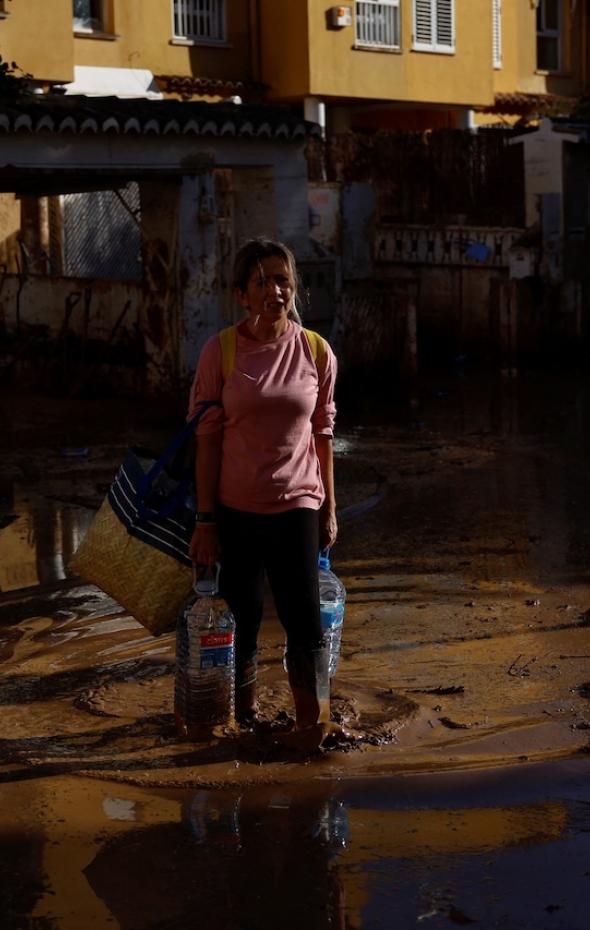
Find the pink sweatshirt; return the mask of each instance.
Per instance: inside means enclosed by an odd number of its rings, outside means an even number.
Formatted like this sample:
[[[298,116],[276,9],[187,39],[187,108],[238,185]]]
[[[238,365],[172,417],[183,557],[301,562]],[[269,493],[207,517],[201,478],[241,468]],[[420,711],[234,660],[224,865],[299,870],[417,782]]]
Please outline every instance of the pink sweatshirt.
[[[238,329],[235,365],[224,385],[222,377],[219,336],[212,336],[203,347],[191,391],[189,417],[195,414],[197,402],[203,400],[221,400],[223,407],[208,410],[197,427],[197,436],[223,430],[222,459],[218,498],[224,505],[241,510],[259,513],[276,513],[299,507],[320,508],[325,496],[315,446],[315,435],[332,436],[335,411],[333,396],[337,361],[329,345],[319,371],[302,328],[290,320],[287,330],[277,339],[261,342],[242,336]]]

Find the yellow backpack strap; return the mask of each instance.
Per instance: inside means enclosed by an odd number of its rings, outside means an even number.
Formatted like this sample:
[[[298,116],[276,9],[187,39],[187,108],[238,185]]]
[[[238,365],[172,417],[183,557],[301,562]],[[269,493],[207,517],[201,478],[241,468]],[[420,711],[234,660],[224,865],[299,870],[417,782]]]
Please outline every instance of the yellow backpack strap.
[[[221,365],[223,382],[225,382],[233,370],[235,363],[237,339],[236,327],[232,326],[219,331],[219,337],[221,352]]]
[[[320,335],[314,331],[303,328],[305,334],[309,344],[318,371],[322,366],[327,355],[327,348],[325,340]]]

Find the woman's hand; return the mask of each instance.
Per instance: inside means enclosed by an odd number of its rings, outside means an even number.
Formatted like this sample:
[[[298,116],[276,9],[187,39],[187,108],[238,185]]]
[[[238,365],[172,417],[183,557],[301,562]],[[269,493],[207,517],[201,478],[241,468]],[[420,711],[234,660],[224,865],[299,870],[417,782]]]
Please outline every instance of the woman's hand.
[[[219,561],[220,554],[220,550],[217,526],[215,523],[198,523],[195,528],[189,546],[189,554],[194,564],[210,566]]]
[[[325,505],[320,509],[319,516],[319,541],[321,550],[332,547],[335,543],[337,538],[338,529],[335,505]]]

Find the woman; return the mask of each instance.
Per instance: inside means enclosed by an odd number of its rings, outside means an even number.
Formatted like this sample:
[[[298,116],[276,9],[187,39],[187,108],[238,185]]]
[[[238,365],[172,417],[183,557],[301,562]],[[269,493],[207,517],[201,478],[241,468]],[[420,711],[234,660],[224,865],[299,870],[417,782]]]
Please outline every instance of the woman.
[[[229,369],[219,335],[211,338],[203,347],[191,393],[190,416],[200,400],[219,400],[222,406],[209,409],[197,429],[196,475],[199,511],[189,553],[197,564],[221,563],[220,588],[236,619],[236,719],[244,724],[255,719],[256,695],[257,638],[263,611],[263,585],[266,572],[278,615],[287,635],[287,668],[295,705],[297,730],[330,722],[328,652],[324,643],[320,620],[317,559],[319,549],[333,546],[337,533],[333,470],[332,434],[335,411],[333,396],[337,361],[325,340],[302,329],[296,308],[297,278],[294,256],[281,242],[261,238],[246,242],[235,258],[233,282],[236,296],[247,317],[223,334],[236,351]]]

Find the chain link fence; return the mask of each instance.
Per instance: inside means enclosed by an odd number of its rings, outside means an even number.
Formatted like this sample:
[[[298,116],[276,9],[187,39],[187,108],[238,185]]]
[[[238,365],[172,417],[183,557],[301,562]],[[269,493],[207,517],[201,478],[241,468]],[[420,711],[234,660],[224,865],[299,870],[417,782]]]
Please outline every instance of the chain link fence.
[[[61,196],[61,213],[63,272],[65,276],[136,281],[141,279],[142,272],[140,223],[141,215],[139,185],[135,182],[130,182],[120,190],[109,190],[70,194]]]

